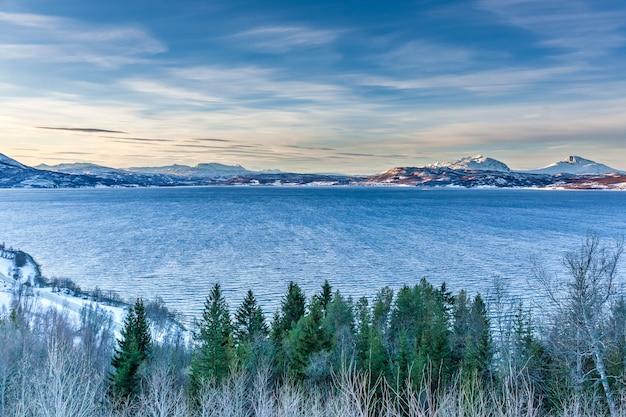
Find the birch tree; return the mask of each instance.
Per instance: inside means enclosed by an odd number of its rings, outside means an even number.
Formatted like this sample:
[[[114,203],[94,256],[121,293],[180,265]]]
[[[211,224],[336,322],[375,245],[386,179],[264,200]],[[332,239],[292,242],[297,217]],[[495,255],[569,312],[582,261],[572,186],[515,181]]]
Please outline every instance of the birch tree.
[[[612,246],[603,244],[597,235],[589,234],[578,249],[564,254],[563,261],[567,277],[561,280],[550,274],[535,261],[534,266],[534,275],[542,283],[555,309],[556,317],[555,325],[560,334],[558,341],[553,341],[560,353],[568,356],[573,366],[574,385],[580,390],[583,383],[591,376],[584,367],[585,361],[590,362],[603,389],[610,415],[614,417],[618,415],[616,403],[610,383],[606,363],[606,354],[607,348],[605,344],[611,305],[616,295],[618,267],[623,251],[623,240],[616,241]]]

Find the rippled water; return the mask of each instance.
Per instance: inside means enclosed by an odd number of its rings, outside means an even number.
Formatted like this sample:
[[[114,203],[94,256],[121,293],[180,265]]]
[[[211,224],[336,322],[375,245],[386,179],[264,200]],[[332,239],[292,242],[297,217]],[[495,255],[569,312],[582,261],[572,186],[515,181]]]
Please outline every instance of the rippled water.
[[[246,290],[252,288],[265,309],[271,312],[277,307],[290,279],[299,283],[311,295],[325,279],[349,296],[373,295],[382,286],[398,287],[405,283],[412,284],[424,277],[437,284],[445,280],[451,289],[488,292],[495,276],[509,281],[512,292],[528,298],[537,292],[528,286],[530,256],[537,255],[549,268],[558,269],[562,252],[576,247],[589,229],[610,240],[626,234],[626,193],[511,190],[422,190],[407,188],[204,187],[200,188],[40,190],[0,190],[0,241],[30,253],[43,267],[44,276],[70,278],[85,288],[114,289],[127,298],[161,296],[168,305],[190,316],[198,314],[213,282],[221,282],[231,307],[240,303]]]

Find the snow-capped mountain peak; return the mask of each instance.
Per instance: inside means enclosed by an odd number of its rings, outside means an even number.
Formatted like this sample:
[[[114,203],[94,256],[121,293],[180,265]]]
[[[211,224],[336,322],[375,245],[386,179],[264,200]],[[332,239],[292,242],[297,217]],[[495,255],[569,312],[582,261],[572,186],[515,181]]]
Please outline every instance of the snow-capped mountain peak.
[[[13,159],[8,157],[0,152],[0,164],[7,166],[18,168],[26,169],[27,167],[24,165]]]
[[[482,155],[478,155],[473,157],[469,156],[460,159],[456,161],[442,163],[438,162],[434,164],[429,164],[424,168],[447,168],[457,170],[484,171],[489,171],[510,172],[510,168],[505,164],[497,160]]]
[[[529,171],[527,172],[546,174],[552,175],[561,174],[586,175],[591,175],[615,173],[621,173],[621,172],[608,166],[579,156],[571,155],[566,159],[552,164],[537,170]]]

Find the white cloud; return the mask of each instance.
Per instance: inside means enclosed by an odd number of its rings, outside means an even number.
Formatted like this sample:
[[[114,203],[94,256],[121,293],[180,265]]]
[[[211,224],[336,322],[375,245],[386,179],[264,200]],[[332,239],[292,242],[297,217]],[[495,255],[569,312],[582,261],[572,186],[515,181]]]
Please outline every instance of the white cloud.
[[[128,79],[130,80],[125,80],[120,83],[122,86],[132,91],[186,102],[217,102],[222,101],[221,99],[207,95],[197,91],[168,85],[161,82],[138,79]]]
[[[584,67],[578,66],[557,66],[544,68],[503,68],[492,70],[469,72],[461,74],[450,74],[418,77],[409,79],[369,76],[361,76],[355,77],[355,82],[360,85],[384,87],[401,90],[441,90],[439,94],[446,93],[450,90],[459,90],[479,94],[495,95],[523,90],[534,84],[555,80],[560,80],[566,76],[577,76]]]
[[[166,51],[166,47],[146,31],[138,27],[130,26],[103,26],[66,18],[33,14],[0,12],[0,30],[4,35],[0,43],[1,59],[30,59],[39,62],[83,62],[105,67],[115,67],[130,63],[143,62],[147,56]]]
[[[578,0],[478,0],[479,7],[494,13],[508,23],[525,29],[544,38],[538,43],[550,47],[559,47],[586,57],[591,57],[606,54],[612,49],[621,47],[626,44],[626,37],[623,32],[626,23],[626,9],[616,10],[597,10],[602,6],[602,2]]]
[[[413,40],[402,45],[388,52],[375,56],[373,60],[383,66],[392,68],[394,70],[411,68],[423,72],[461,67],[465,67],[473,61],[476,57],[474,52],[470,50],[422,40]]]
[[[230,37],[240,42],[240,46],[246,49],[258,52],[271,53],[284,53],[296,49],[305,48],[330,44],[339,36],[340,32],[335,30],[328,30],[314,29],[302,26],[264,26],[242,31]]]
[[[224,101],[240,100],[257,103],[259,105],[267,105],[268,101],[282,99],[315,102],[324,102],[331,105],[334,103],[343,102],[350,99],[351,93],[348,87],[329,82],[306,81],[288,78],[280,70],[250,66],[234,67],[201,66],[199,67],[178,68],[171,70],[171,83],[181,83],[190,82],[193,89],[204,91],[209,94],[221,97]]]

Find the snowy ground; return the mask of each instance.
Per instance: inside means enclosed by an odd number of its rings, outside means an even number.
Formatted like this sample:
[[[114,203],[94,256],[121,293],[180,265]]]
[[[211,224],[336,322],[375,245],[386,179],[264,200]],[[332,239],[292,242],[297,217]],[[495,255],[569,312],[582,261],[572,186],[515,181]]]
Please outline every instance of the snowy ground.
[[[55,308],[66,311],[69,318],[77,324],[79,323],[81,310],[87,306],[107,312],[113,321],[113,330],[116,337],[120,337],[120,333],[127,313],[127,306],[118,306],[110,305],[103,301],[96,301],[85,295],[73,295],[69,290],[50,287],[34,287],[38,272],[38,267],[31,258],[27,260],[27,264],[20,268],[16,267],[14,259],[0,246],[0,318],[8,316],[15,291],[21,286],[26,289],[25,294],[33,299],[33,306],[36,311],[44,311],[50,308]],[[154,340],[162,340],[173,327],[181,326],[175,322],[168,322],[164,325],[152,325],[152,335]],[[185,331],[186,340],[190,340],[191,334]],[[13,279],[16,274],[21,278],[19,280]]]
[[[99,308],[108,312],[113,320],[116,333],[121,329],[126,312],[126,307],[111,306],[104,303],[91,300],[85,296],[74,296],[70,294],[59,291],[54,291],[52,287],[46,287],[38,288],[33,286],[36,275],[36,266],[29,261],[22,268],[17,268],[13,259],[5,256],[7,252],[0,249],[0,258],[0,315],[8,314],[13,296],[14,292],[18,286],[26,282],[31,286],[32,292],[36,306],[45,309],[52,307],[67,310],[71,318],[78,320],[81,309],[87,305]],[[21,278],[18,281],[11,277],[17,272]]]

